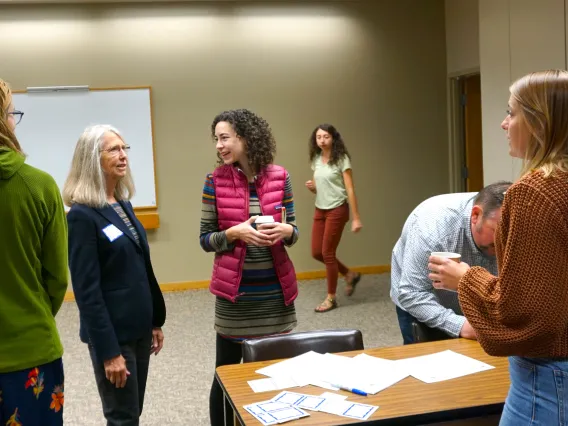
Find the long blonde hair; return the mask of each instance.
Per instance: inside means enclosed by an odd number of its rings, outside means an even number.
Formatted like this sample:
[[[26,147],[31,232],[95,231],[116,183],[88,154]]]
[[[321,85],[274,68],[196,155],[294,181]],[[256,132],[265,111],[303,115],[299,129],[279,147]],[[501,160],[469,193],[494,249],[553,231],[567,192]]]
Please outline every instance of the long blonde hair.
[[[1,79],[0,80],[0,148],[6,148],[22,153],[21,147],[14,133],[10,128],[8,124],[8,110],[12,102],[12,93],[8,83]]]
[[[86,128],[77,142],[72,160],[71,168],[63,187],[63,200],[66,205],[70,206],[75,203],[83,204],[93,207],[103,207],[107,205],[106,182],[101,164],[101,151],[105,134],[110,132],[116,134],[122,141],[123,139],[118,130],[108,125],[94,125]],[[117,184],[114,195],[117,200],[129,200],[134,196],[135,188],[129,164],[127,162],[127,169],[126,174]]]
[[[525,75],[513,83],[510,87],[510,93],[520,107],[521,116],[531,136],[530,140],[526,149],[522,173],[527,173],[533,170],[542,170],[545,176],[549,176],[557,171],[568,172],[568,71],[562,70],[546,70]]]

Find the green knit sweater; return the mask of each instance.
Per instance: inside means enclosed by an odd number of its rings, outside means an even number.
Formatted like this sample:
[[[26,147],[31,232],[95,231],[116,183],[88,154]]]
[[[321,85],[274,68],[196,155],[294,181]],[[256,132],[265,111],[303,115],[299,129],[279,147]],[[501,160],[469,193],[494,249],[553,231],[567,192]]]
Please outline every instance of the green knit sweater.
[[[54,361],[62,356],[63,349],[55,322],[55,316],[62,304],[68,284],[67,253],[67,226],[64,208],[59,190],[53,178],[48,174],[26,164],[23,156],[13,151],[0,148],[0,373],[19,371]]]

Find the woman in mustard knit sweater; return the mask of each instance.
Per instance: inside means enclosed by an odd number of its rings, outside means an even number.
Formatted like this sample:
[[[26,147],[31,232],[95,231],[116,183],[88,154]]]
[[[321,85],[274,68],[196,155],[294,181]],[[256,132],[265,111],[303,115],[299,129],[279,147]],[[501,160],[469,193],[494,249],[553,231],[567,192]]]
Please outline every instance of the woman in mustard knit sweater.
[[[507,191],[504,200],[501,222],[496,231],[495,240],[499,277],[493,276],[482,268],[431,257],[428,266],[435,287],[458,290],[459,300],[465,315],[475,330],[480,344],[489,355],[508,356],[511,385],[500,422],[500,426],[527,425],[555,425],[566,424],[568,413],[568,292],[568,71],[551,70],[530,74],[517,80],[510,88],[509,109],[501,127],[507,132],[511,156],[524,159],[525,165],[522,178]]]
[[[67,224],[60,192],[53,178],[46,173],[26,164],[24,155],[14,132],[17,123],[21,120],[23,113],[14,109],[11,92],[7,84],[0,79],[0,359],[0,425],[55,426],[63,424],[64,383],[62,359],[63,349],[56,326],[55,316],[62,304],[67,287]]]

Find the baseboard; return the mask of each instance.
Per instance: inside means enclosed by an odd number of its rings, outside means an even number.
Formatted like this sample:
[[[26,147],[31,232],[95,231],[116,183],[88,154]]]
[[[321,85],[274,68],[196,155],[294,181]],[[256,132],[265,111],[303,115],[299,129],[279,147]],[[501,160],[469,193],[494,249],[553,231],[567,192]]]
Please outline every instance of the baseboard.
[[[204,280],[202,281],[191,281],[167,283],[160,284],[161,292],[171,292],[191,290],[201,289],[205,289],[209,287],[209,280]],[[373,266],[367,266],[353,267],[352,270],[363,274],[381,274],[390,272],[390,265],[377,265]],[[322,279],[326,276],[325,270],[317,270],[315,271],[298,272],[296,275],[299,281]],[[68,291],[65,296],[65,301],[73,301],[74,299],[73,291]]]
[[[386,273],[390,272],[390,265],[377,265],[373,266],[367,266],[353,267],[352,270],[359,273],[364,274],[379,274]],[[325,278],[326,274],[325,270],[318,270],[314,271],[299,272],[296,274],[298,281],[321,279]]]

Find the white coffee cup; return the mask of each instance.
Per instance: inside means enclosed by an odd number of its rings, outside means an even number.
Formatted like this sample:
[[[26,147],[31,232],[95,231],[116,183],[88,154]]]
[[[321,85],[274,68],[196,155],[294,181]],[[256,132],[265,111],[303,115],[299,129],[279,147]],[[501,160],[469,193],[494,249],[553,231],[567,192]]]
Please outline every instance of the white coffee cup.
[[[256,220],[255,219],[255,224],[259,225],[260,224],[264,224],[275,223],[273,216],[269,215],[265,216],[258,216]]]
[[[456,262],[460,263],[461,261],[461,254],[457,253],[449,252],[432,252],[431,255],[441,257],[448,258]]]

